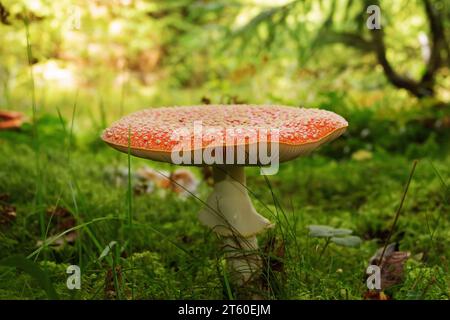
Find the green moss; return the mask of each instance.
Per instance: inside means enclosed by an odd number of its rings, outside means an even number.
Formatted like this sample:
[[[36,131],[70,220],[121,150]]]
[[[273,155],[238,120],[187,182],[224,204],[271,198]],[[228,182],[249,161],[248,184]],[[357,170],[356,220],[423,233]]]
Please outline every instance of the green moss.
[[[219,240],[197,221],[197,213],[202,204],[194,198],[182,199],[171,193],[154,193],[133,196],[133,223],[131,227],[126,224],[127,202],[127,185],[115,184],[108,168],[126,166],[127,157],[104,147],[95,147],[95,152],[87,152],[83,143],[73,148],[68,163],[67,144],[60,141],[58,125],[47,121],[46,138],[54,141],[41,147],[41,197],[37,204],[35,196],[37,177],[29,130],[0,135],[0,153],[7,157],[0,157],[0,194],[10,194],[8,202],[16,207],[17,218],[7,225],[0,226],[0,250],[2,257],[17,254],[29,255],[36,250],[41,239],[39,228],[39,212],[56,205],[67,208],[81,227],[74,244],[46,248],[34,256],[49,275],[60,297],[64,299],[104,299],[108,270],[112,270],[112,256],[122,273],[119,289],[122,299],[202,299],[226,297]],[[403,154],[374,150],[371,158],[363,161],[343,158],[337,161],[320,153],[281,165],[279,174],[268,177],[277,202],[276,206],[270,188],[257,169],[248,169],[248,182],[256,208],[278,225],[270,234],[285,242],[287,248],[283,261],[284,272],[272,290],[258,288],[260,296],[271,298],[304,299],[362,299],[365,289],[364,275],[369,259],[382,244],[391,226],[412,162]],[[450,155],[443,149],[435,155],[428,141],[422,151],[431,155],[419,163],[401,215],[391,240],[399,242],[401,250],[424,255],[424,263],[407,263],[404,282],[388,292],[396,299],[448,299],[449,275],[443,268],[450,260],[450,222],[448,218],[448,191],[441,182],[448,184]],[[45,298],[45,294],[28,275],[3,267],[0,271],[0,298],[27,299]],[[331,244],[322,252],[324,241],[308,237],[309,224],[321,224],[350,229],[364,241],[358,248],[346,248]],[[67,290],[67,265],[80,265],[82,272],[81,290]],[[116,241],[121,254],[110,254],[100,261],[101,252],[112,241]],[[172,167],[132,158],[132,171],[145,163],[164,169]],[[200,198],[205,199],[211,188],[202,183],[198,192]],[[261,248],[270,235],[261,235]],[[438,178],[431,161],[443,179]],[[106,220],[92,221],[107,216]]]

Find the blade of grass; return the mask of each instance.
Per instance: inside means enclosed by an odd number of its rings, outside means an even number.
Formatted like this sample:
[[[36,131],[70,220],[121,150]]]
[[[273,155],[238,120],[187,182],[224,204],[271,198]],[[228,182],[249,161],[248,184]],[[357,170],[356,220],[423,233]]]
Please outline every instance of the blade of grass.
[[[94,223],[106,220],[114,220],[118,218],[109,216],[107,217],[102,217],[93,219],[90,221],[65,230],[59,234],[53,237],[46,239],[42,245],[26,257],[29,259],[38,254],[47,246],[51,244],[58,239],[70,232],[84,228],[85,228],[89,225]],[[104,249],[100,247],[100,252]]]
[[[431,161],[430,159],[429,162],[431,166],[437,177],[438,177],[441,184],[445,191],[444,192],[444,200],[448,205],[448,197],[450,192],[450,188],[447,185],[445,181],[437,169]]]
[[[128,205],[127,220],[127,225],[129,232],[132,232],[132,199],[133,193],[131,179],[131,127],[129,127],[128,130],[128,150],[127,154],[128,168],[128,180],[127,201]],[[127,247],[128,255],[130,256],[132,252],[132,235],[127,235],[127,239],[129,239],[129,246]],[[131,285],[132,294],[132,298],[134,298],[134,281]],[[131,262],[133,268],[134,264],[132,259]]]
[[[74,102],[72,110],[72,117],[70,123],[70,129],[65,131],[67,143],[67,158],[68,168],[70,175],[70,179],[68,182],[72,203],[74,215],[78,224],[82,223],[82,218],[80,215],[84,207],[82,193],[77,181],[77,174],[74,170],[72,163],[73,144],[75,121],[77,111],[79,92],[78,89],[75,94]],[[90,246],[85,245],[82,241],[76,241],[79,265],[83,267],[83,251],[87,252],[89,256],[91,256],[93,261],[96,261],[96,252],[91,251]],[[88,236],[93,242],[98,251],[101,252],[102,246],[92,230],[87,225],[82,229],[85,230]]]
[[[105,110],[104,103],[102,97],[100,96],[99,106],[100,112],[100,123],[102,127],[102,129],[106,128],[107,124],[107,116]]]
[[[40,148],[39,138],[38,134],[37,113],[36,94],[33,70],[33,57],[30,37],[29,22],[26,13],[23,20],[25,26],[26,40],[26,48],[29,72],[30,80],[31,94],[32,116],[32,127],[33,143],[33,147],[35,154],[36,176],[36,190],[34,202],[35,207],[37,207],[41,204],[42,200],[42,184],[43,180],[41,167]],[[45,240],[45,233],[46,229],[45,220],[45,216],[43,210],[39,210],[39,221],[41,237],[44,242]]]
[[[223,261],[224,262],[219,262],[221,265],[222,272],[223,276],[223,280],[225,285],[226,290],[229,300],[234,300],[234,297],[231,288],[230,282],[228,278],[228,272],[226,267],[226,263]]]
[[[131,171],[131,127],[129,127],[128,132],[128,147],[127,158],[127,162],[128,168],[127,166],[128,174],[127,203],[128,204],[127,217],[128,226],[131,227],[132,225],[132,196],[133,196],[132,192]]]
[[[436,220],[435,221],[435,227],[433,230],[429,222],[429,220],[427,212],[425,210],[425,215],[428,231],[430,236],[431,246],[434,246],[435,240],[434,242],[434,238],[438,229],[440,225],[441,219],[444,214],[447,210],[444,210],[440,211]],[[444,206],[448,205],[448,199],[449,189],[445,181],[437,169],[434,165],[430,159],[429,161],[428,161],[432,168],[435,174],[438,178],[444,190],[444,192],[443,199],[445,203]]]
[[[77,109],[78,93],[78,89],[75,96],[75,98],[72,111],[72,116],[69,133],[68,148],[67,152],[67,156],[69,167],[69,169],[71,169],[70,162],[71,162],[72,146],[73,132],[74,128],[75,118]]]
[[[147,224],[139,223],[141,224],[133,223],[133,228],[137,229],[141,228],[145,229],[149,229],[159,235],[165,240],[166,240],[175,247],[185,253],[189,256],[195,259],[201,259],[193,253],[183,247],[172,240],[166,235],[160,231],[151,226]]]

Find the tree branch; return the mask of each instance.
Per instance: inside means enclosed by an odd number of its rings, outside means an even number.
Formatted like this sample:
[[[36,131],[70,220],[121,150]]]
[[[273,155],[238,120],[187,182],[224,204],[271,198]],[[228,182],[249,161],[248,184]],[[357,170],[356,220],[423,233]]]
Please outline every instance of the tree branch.
[[[407,90],[417,97],[420,98],[433,95],[433,90],[429,88],[424,88],[420,82],[414,80],[407,77],[402,76],[396,72],[388,60],[386,54],[386,49],[384,41],[384,33],[382,29],[375,29],[371,30],[372,38],[372,42],[373,42],[378,62],[383,68],[385,74],[388,79],[391,83],[399,88],[402,88]]]
[[[10,21],[9,23],[8,18],[10,14],[3,4],[0,1],[0,23],[1,23],[5,25],[10,25]]]
[[[429,60],[427,64],[426,70],[422,77],[421,82],[424,85],[431,87],[434,85],[434,76],[437,70],[441,67],[442,61],[441,55],[442,49],[445,49],[445,36],[443,24],[441,16],[437,10],[432,5],[429,0],[423,0],[432,38],[432,43],[431,52]]]
[[[336,32],[329,30],[320,33],[318,37],[320,42],[325,43],[342,43],[346,45],[367,53],[369,52],[373,52],[375,48],[373,43],[365,38],[359,34],[350,32]]]
[[[431,52],[430,57],[427,63],[425,71],[420,80],[415,80],[399,75],[394,69],[389,62],[386,55],[386,49],[384,41],[384,33],[382,29],[371,30],[372,37],[372,41],[374,45],[378,61],[382,66],[387,77],[392,84],[400,88],[406,89],[419,98],[434,96],[434,89],[435,75],[441,66],[443,61],[442,56],[442,51],[447,49],[445,34],[441,15],[434,7],[430,1],[431,0],[423,0],[426,14],[429,24],[432,41]]]

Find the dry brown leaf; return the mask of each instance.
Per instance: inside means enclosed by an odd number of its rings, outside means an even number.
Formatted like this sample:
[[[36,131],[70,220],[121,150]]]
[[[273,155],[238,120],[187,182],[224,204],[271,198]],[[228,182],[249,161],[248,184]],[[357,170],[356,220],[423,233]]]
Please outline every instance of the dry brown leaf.
[[[199,184],[199,181],[191,171],[184,169],[177,169],[171,173],[170,178],[169,184],[169,188],[176,193],[182,196],[188,196],[195,193]]]
[[[384,290],[400,283],[403,281],[404,273],[404,265],[411,255],[410,252],[398,251],[398,246],[395,242],[386,247],[381,263],[380,262],[381,256],[384,248],[379,248],[375,254],[375,255],[371,257],[370,262],[371,265],[376,265],[380,266],[381,270],[381,289]]]
[[[368,290],[364,295],[364,299],[367,300],[391,300],[391,298],[382,291],[372,290]]]
[[[16,218],[16,207],[10,204],[10,198],[9,194],[3,193],[5,194],[0,194],[0,225],[8,225],[13,222]]]
[[[0,109],[0,130],[11,130],[20,128],[22,125],[24,120],[24,116],[22,113],[13,111],[1,111]]]
[[[383,259],[381,266],[381,285],[382,289],[385,289],[400,283],[402,282],[404,275],[404,265],[407,260],[410,256],[410,252],[396,251],[390,255]]]
[[[16,218],[16,210],[15,206],[10,205],[6,203],[1,203],[0,201],[0,225],[8,225],[13,222]]]
[[[145,166],[137,170],[136,175],[139,180],[140,184],[136,185],[134,189],[135,194],[140,194],[152,192],[154,191],[154,187],[172,191],[183,197],[185,197],[196,192],[199,184],[198,180],[192,172],[183,168],[175,170],[169,174],[165,172],[159,172],[149,167]]]

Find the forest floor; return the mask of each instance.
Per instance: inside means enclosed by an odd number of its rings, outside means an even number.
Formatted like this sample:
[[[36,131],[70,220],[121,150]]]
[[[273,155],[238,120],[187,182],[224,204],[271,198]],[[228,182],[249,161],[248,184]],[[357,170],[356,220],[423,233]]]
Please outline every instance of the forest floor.
[[[30,258],[50,278],[31,272],[21,272],[21,259],[16,260],[18,268],[0,267],[0,298],[27,299],[46,298],[50,293],[44,282],[55,289],[53,294],[64,299],[228,299],[250,295],[273,299],[362,299],[367,296],[366,271],[370,259],[384,243],[390,231],[416,155],[420,158],[396,226],[389,242],[398,242],[398,251],[410,253],[402,268],[385,276],[398,277],[384,292],[391,299],[450,299],[450,221],[448,199],[449,193],[450,148],[428,141],[416,144],[409,154],[377,148],[368,151],[354,150],[345,156],[336,157],[331,149],[320,150],[313,155],[281,165],[279,174],[264,179],[257,168],[247,169],[249,190],[255,206],[260,213],[276,223],[276,228],[260,236],[261,253],[266,259],[264,276],[254,281],[244,292],[230,285],[218,238],[198,221],[197,214],[203,204],[195,197],[184,197],[170,190],[156,187],[152,192],[139,192],[136,181],[127,178],[129,159],[131,174],[146,164],[156,170],[174,171],[176,167],[128,157],[105,146],[97,134],[85,134],[82,138],[71,134],[71,124],[50,116],[42,116],[37,124],[39,143],[33,138],[33,127],[27,124],[19,131],[0,131],[0,259],[16,255]],[[321,225],[350,229],[362,242],[354,247],[311,236],[308,225]],[[81,270],[81,290],[69,290],[66,285],[68,265],[78,265]],[[211,190],[198,168],[190,169],[200,182],[195,195],[204,200]],[[342,140],[351,143],[348,136]]]

